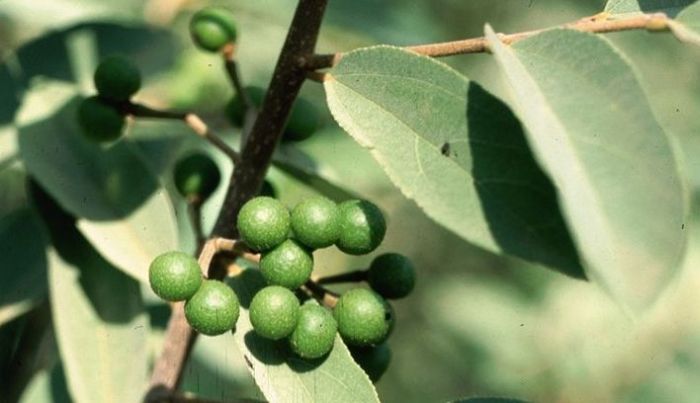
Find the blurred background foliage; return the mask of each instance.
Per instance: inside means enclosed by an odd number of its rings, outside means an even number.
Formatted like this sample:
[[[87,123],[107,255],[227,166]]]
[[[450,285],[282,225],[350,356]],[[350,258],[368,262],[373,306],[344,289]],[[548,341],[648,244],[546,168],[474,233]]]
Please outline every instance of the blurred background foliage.
[[[411,297],[395,304],[398,320],[392,339],[393,363],[377,386],[381,400],[409,402],[446,401],[466,396],[502,395],[543,402],[695,402],[700,394],[700,266],[700,232],[688,222],[692,242],[681,273],[654,309],[641,317],[631,318],[592,285],[477,249],[430,221],[415,205],[402,196],[368,154],[337,128],[327,112],[325,128],[311,139],[281,153],[278,159],[290,158],[336,184],[352,184],[346,190],[377,202],[386,212],[389,222],[387,239],[378,252],[397,251],[411,256],[419,269],[418,289]],[[237,146],[239,134],[228,126],[221,113],[232,92],[218,58],[195,50],[187,35],[188,16],[206,4],[222,4],[236,12],[240,30],[238,58],[245,83],[266,86],[296,3],[288,0],[226,1],[160,0],[107,2],[98,0],[3,0],[0,9],[0,168],[21,167],[12,120],[27,87],[39,80],[76,81],[84,92],[91,91],[90,73],[99,57],[115,52],[128,54],[145,73],[145,88],[136,99],[153,105],[195,110],[230,142]],[[481,36],[486,21],[502,32],[514,32],[560,24],[602,11],[605,0],[442,0],[420,1],[390,0],[331,1],[318,48],[320,52],[341,51],[379,43],[403,45]],[[700,74],[700,50],[678,43],[671,35],[629,32],[606,35],[635,65],[661,123],[677,141],[693,193],[700,187]],[[200,338],[185,374],[184,388],[206,398],[260,397],[231,338]],[[192,149],[210,149],[177,123],[137,122],[128,134],[154,171],[160,174],[177,207],[182,250],[193,250],[193,240],[186,218],[184,202],[176,197],[169,172],[176,157]],[[32,378],[21,400],[26,402],[67,401],[63,374],[53,341],[43,347],[43,370]],[[500,96],[507,96],[489,55],[449,57],[444,61]],[[299,180],[274,167],[269,175],[281,199],[290,206],[313,191],[311,178]],[[371,257],[348,257],[330,248],[316,254],[319,273],[334,273],[366,266]],[[144,289],[151,319],[151,354],[158,353],[169,309]],[[210,228],[223,198],[223,185],[204,209],[205,228]],[[322,86],[309,81],[302,93],[325,110]],[[22,316],[0,327],[0,337],[9,341]],[[225,177],[232,170],[228,162],[213,150]],[[6,189],[0,189],[0,197],[9,197]],[[23,245],[0,245],[2,250]]]

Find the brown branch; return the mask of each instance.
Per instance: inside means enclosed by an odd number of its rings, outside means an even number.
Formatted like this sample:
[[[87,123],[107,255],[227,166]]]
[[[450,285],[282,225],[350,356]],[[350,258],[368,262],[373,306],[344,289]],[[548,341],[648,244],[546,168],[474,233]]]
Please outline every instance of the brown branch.
[[[231,238],[236,236],[235,220],[242,205],[259,192],[275,149],[281,137],[285,124],[295,100],[306,77],[306,71],[301,62],[307,56],[313,53],[328,0],[300,0],[280,55],[266,96],[254,125],[242,151],[241,162],[236,166],[225,199],[224,206],[215,225],[214,234]]]
[[[663,31],[668,30],[669,17],[662,13],[647,14],[630,18],[616,20],[594,17],[588,18],[563,25],[559,27],[592,33],[604,33],[644,29],[652,31]],[[414,45],[403,48],[422,55],[434,57],[443,57],[463,54],[488,52],[488,43],[485,37],[421,45]],[[311,56],[304,61],[304,66],[309,70],[315,70],[332,67],[338,64],[346,53],[338,53],[334,54],[320,54]],[[504,44],[510,44],[545,31],[545,28],[507,35],[499,35]]]
[[[196,249],[197,251],[201,249],[206,241],[203,230],[202,225],[202,217],[201,213],[202,201],[199,197],[193,197],[187,199],[187,208],[188,216],[193,232],[195,236],[196,244]]]
[[[185,116],[184,121],[193,131],[195,133],[209,142],[225,154],[237,165],[240,161],[240,154],[234,150],[225,143],[221,138],[211,131],[207,125],[195,114],[190,113]]]

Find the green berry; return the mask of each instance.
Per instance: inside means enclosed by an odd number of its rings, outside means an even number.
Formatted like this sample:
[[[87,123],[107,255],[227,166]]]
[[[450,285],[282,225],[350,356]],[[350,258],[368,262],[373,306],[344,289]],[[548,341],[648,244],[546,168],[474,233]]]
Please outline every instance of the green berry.
[[[191,19],[189,28],[191,36],[196,45],[205,50],[212,52],[218,52],[226,45],[230,43],[235,43],[237,36],[237,31],[235,21],[230,11],[217,7],[210,7],[201,10],[194,14]]]
[[[267,251],[279,245],[287,239],[290,229],[290,215],[288,209],[279,201],[270,197],[260,196],[250,200],[242,206],[236,223],[241,237],[248,246],[258,251]]]
[[[322,357],[330,352],[333,347],[337,330],[337,324],[332,314],[328,309],[318,305],[312,304],[304,304],[299,311],[299,316],[297,325],[290,337],[290,345],[293,351],[302,358],[309,359],[316,359]]]
[[[338,324],[338,332],[349,345],[366,346],[380,343],[386,339],[393,319],[391,312],[385,300],[373,291],[362,288],[356,288],[347,292],[340,297],[334,309],[334,316]]]
[[[77,115],[78,123],[83,133],[88,139],[98,142],[107,142],[115,140],[121,136],[125,125],[125,118],[116,108],[96,96],[92,96],[81,101],[77,111]]]
[[[199,333],[212,336],[222,334],[234,328],[239,315],[239,302],[237,297],[233,290],[227,285],[222,282],[214,280],[205,280],[201,285],[198,291],[185,303],[185,315],[187,320],[191,327]]]
[[[217,165],[210,157],[205,154],[197,153],[188,156],[178,161],[175,166],[174,173],[174,180],[177,189],[182,196],[187,198],[192,197],[196,197],[202,200],[206,199],[215,191],[219,184],[221,179],[221,175]]]
[[[412,291],[415,285],[415,269],[411,261],[406,257],[402,255],[394,253],[388,253],[379,256],[374,259],[371,264],[367,274],[367,280],[372,289],[377,292],[385,298],[396,299],[405,297]]]
[[[298,204],[291,212],[291,225],[295,238],[300,242],[308,247],[315,249],[327,247],[333,245],[338,239],[340,235],[340,212],[335,202],[323,197],[316,197],[307,199]]]
[[[391,350],[386,342],[373,347],[363,347],[359,348],[355,347],[350,349],[352,356],[355,361],[367,374],[372,382],[376,383],[382,376],[388,368],[391,358]]]
[[[117,56],[112,56],[103,60],[98,66],[94,74],[94,82],[100,97],[116,101],[125,101],[132,97],[141,87],[141,75],[139,69],[129,60],[125,58]]]
[[[245,105],[241,93],[236,93],[227,104],[225,108],[225,114],[233,126],[242,127],[243,125],[246,112]],[[258,108],[261,106],[267,90],[257,86],[249,86],[244,89],[248,94],[255,107]]]
[[[273,340],[278,340],[288,336],[294,331],[298,321],[300,304],[298,299],[293,292],[283,287],[277,286],[268,286],[259,291],[253,298],[250,304],[250,321],[256,333],[262,337]]]
[[[306,282],[310,277],[313,267],[313,255],[293,240],[286,240],[275,248],[263,254],[260,263],[260,269],[263,276],[269,284],[278,285],[293,290],[298,288]]]
[[[316,132],[320,125],[320,114],[316,106],[309,101],[303,98],[298,98],[295,102],[291,111],[283,137],[284,141],[301,141],[308,138]]]
[[[161,298],[168,301],[182,301],[191,298],[198,290],[202,282],[202,276],[199,264],[196,259],[185,253],[177,251],[172,251],[160,255],[153,260],[149,268],[149,280],[152,290]]]
[[[360,255],[369,253],[376,249],[382,242],[386,231],[386,223],[382,213],[378,207],[369,201],[361,200],[350,200],[339,204],[341,231],[340,236],[336,244],[339,249],[344,252],[353,255]]]

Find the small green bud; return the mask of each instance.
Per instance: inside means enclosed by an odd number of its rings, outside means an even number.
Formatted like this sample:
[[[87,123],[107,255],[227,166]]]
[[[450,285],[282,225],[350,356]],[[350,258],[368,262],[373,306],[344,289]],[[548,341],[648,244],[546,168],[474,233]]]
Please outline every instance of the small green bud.
[[[309,279],[313,268],[313,255],[307,251],[293,240],[286,240],[275,248],[267,252],[263,253],[260,263],[260,269],[263,276],[269,284],[282,286],[292,290],[297,289]]]
[[[298,321],[300,304],[298,298],[288,289],[278,286],[268,286],[259,291],[253,298],[250,304],[250,321],[256,333],[262,337],[273,340],[278,340],[288,336],[294,331]]]
[[[141,75],[139,69],[128,59],[118,56],[112,56],[103,60],[98,66],[94,74],[94,82],[100,97],[116,101],[125,101],[131,98],[141,87]]]
[[[252,199],[243,205],[239,213],[237,221],[237,226],[241,237],[248,246],[258,251],[267,251],[279,245],[287,239],[290,229],[290,215],[287,209],[282,203],[275,199],[268,197],[261,196]]]
[[[234,328],[239,315],[239,302],[237,297],[233,290],[227,285],[222,282],[214,280],[205,280],[201,285],[198,291],[185,303],[185,315],[189,324],[199,333],[212,336],[222,334]]]
[[[370,202],[365,200],[350,200],[339,204],[340,214],[340,223],[341,227],[340,236],[335,245],[343,252],[353,255],[360,255],[370,253],[380,245],[384,238],[386,231],[386,223],[383,215],[381,211],[377,206]]]
[[[83,133],[88,139],[98,142],[108,142],[113,141],[119,138],[123,132],[125,124],[125,117],[113,106],[96,96],[93,96],[82,100],[78,106],[77,115],[78,123]]]
[[[160,255],[153,260],[149,268],[149,282],[154,293],[163,299],[169,301],[182,301],[191,298],[198,290],[202,282],[202,276],[200,266],[195,258],[185,253],[177,251],[172,251]]]

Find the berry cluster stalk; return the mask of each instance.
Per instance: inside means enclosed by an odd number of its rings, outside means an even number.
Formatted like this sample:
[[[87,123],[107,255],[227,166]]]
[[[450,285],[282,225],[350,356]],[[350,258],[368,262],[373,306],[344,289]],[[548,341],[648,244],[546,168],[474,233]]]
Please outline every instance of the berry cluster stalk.
[[[231,178],[224,203],[217,220],[212,236],[235,238],[237,231],[235,224],[238,213],[243,204],[256,195],[261,187],[275,149],[282,135],[285,124],[295,100],[306,77],[306,70],[303,65],[303,60],[314,52],[324,14],[328,0],[299,0],[286,40],[282,49],[266,96],[250,134],[248,135],[239,161]],[[147,397],[147,401],[156,401],[174,395],[196,336],[185,320],[182,303],[173,306],[173,313],[166,329],[165,339],[162,353],[155,364]],[[226,273],[224,270],[210,270],[210,274]]]

